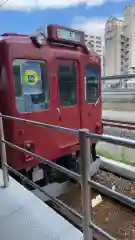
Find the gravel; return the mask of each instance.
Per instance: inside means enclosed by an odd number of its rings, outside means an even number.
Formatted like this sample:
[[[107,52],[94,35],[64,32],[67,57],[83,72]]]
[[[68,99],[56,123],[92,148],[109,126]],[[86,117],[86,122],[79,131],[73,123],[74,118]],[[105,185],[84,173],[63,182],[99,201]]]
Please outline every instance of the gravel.
[[[115,191],[122,193],[127,196],[133,198],[131,199],[135,199],[135,181],[132,181],[124,179],[121,177],[119,177],[111,173],[106,172],[104,171],[100,171],[100,173],[96,175],[93,179],[94,180],[99,183],[104,185],[114,190]]]
[[[92,213],[92,219],[95,224],[102,228],[116,239],[121,240],[125,239],[128,240],[135,240],[135,216],[134,212],[133,212],[116,202],[107,198],[102,196],[103,201],[100,204],[93,208]],[[135,199],[135,182],[126,180],[122,178],[118,177],[113,174],[102,171],[99,171],[101,172],[92,179],[110,188],[111,188],[115,191],[117,191],[133,199]],[[81,194],[80,187],[76,186],[67,194],[62,195],[59,199],[60,199],[65,203],[80,213],[82,213],[81,198]],[[98,236],[100,240],[105,239],[104,237]],[[92,194],[94,198],[95,196],[95,191],[92,191]]]

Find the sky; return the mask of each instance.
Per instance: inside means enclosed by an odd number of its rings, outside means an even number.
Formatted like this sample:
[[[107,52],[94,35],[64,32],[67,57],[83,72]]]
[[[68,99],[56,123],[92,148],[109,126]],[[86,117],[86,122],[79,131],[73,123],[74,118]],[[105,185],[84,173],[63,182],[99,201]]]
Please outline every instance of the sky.
[[[0,30],[2,33],[5,32],[32,33],[38,28],[42,26],[46,27],[49,24],[57,24],[77,29],[80,29],[91,34],[103,35],[104,27],[106,21],[108,17],[113,16],[121,18],[123,17],[123,12],[125,5],[135,5],[135,0],[0,0]]]

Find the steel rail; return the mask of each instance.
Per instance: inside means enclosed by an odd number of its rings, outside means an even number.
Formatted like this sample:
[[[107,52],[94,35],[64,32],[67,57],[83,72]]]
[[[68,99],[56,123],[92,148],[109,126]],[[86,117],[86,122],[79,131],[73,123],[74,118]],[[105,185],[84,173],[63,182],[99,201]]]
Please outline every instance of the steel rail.
[[[108,122],[119,124],[128,125],[135,126],[135,122],[133,122],[121,121],[112,119],[103,118],[102,120],[103,122],[107,122],[110,123]]]
[[[131,130],[135,130],[135,124],[134,127],[129,125],[121,124],[114,123],[110,122],[107,122],[103,121],[102,124],[103,122],[103,126],[115,127],[118,128]]]

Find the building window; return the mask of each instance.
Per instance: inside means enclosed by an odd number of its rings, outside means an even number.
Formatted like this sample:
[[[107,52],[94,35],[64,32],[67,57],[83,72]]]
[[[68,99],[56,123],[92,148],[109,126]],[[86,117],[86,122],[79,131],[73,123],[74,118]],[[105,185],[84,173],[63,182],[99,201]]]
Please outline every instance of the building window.
[[[97,44],[101,45],[101,41],[96,41],[96,45]]]
[[[101,50],[97,49],[96,51],[97,53],[101,53]]]
[[[77,68],[76,63],[75,61],[65,60],[59,60],[58,63],[58,79],[59,97],[60,105],[63,106],[73,106],[77,104]]]
[[[101,40],[101,37],[96,36],[96,39]]]
[[[44,61],[28,60],[16,59],[13,63],[13,74],[14,78],[15,94],[17,109],[20,112],[28,112],[39,111],[43,110],[48,109],[49,105],[49,91],[48,84],[47,71],[46,67],[47,65]]]

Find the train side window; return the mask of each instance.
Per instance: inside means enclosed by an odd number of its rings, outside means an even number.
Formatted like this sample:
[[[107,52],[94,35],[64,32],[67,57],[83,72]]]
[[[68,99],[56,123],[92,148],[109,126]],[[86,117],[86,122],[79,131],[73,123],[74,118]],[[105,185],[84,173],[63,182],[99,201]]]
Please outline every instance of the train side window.
[[[21,97],[22,93],[21,83],[20,78],[21,73],[20,72],[20,66],[16,65],[15,65],[13,69],[14,79],[15,89],[15,93],[16,97]]]
[[[87,65],[85,68],[84,85],[85,83],[85,99],[87,103],[96,103],[99,97],[100,91],[100,87],[99,82],[100,78],[99,73],[99,67],[96,65]]]
[[[0,79],[1,81],[2,69],[2,65],[3,67],[2,61],[0,58]]]
[[[59,93],[59,97],[60,105],[63,106],[73,106],[77,104],[77,69],[76,64],[74,61],[68,60],[59,60],[58,63],[58,81]]]
[[[42,61],[16,59],[13,63],[13,70],[14,80],[15,94],[17,109],[20,112],[28,112],[39,111],[44,110],[49,108],[49,88],[48,84],[47,67],[47,63]]]

